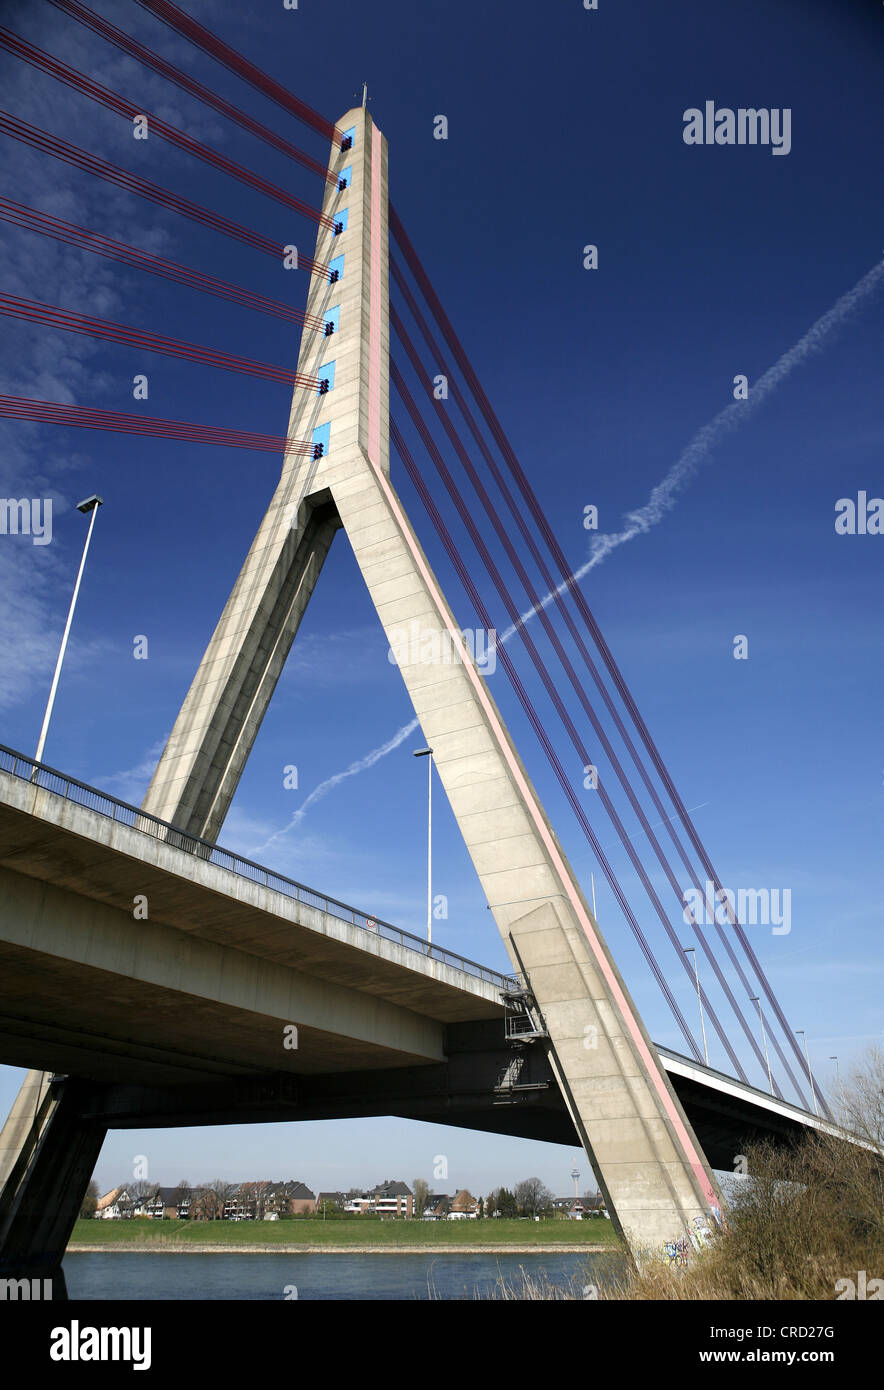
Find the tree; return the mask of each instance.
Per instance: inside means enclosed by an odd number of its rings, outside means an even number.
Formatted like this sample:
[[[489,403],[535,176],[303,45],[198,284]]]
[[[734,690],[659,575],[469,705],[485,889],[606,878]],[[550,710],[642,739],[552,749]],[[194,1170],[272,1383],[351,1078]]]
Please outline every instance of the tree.
[[[211,1185],[201,1184],[192,1190],[191,1215],[193,1220],[215,1220],[217,1213],[217,1196]]]
[[[488,1203],[488,1209],[491,1215],[513,1218],[519,1216],[518,1204],[514,1195],[506,1187],[502,1187],[489,1194]]]
[[[217,1178],[207,1184],[207,1189],[214,1199],[214,1213],[210,1219],[223,1219],[225,1204],[235,1191],[235,1185]]]
[[[139,1180],[127,1185],[125,1191],[132,1200],[135,1207],[143,1206],[157,1194],[160,1185],[143,1180]]]
[[[551,1207],[553,1198],[549,1190],[538,1177],[531,1177],[518,1183],[513,1194],[521,1215],[533,1217],[546,1211]]]
[[[841,1105],[842,1116],[844,1125],[864,1140],[884,1148],[884,1051],[878,1045],[872,1045],[865,1050],[858,1062],[850,1071],[844,1084]]]
[[[478,1217],[479,1219],[483,1218],[485,1214],[485,1205],[484,1200],[481,1196],[477,1199]]]
[[[426,1181],[423,1178],[413,1179],[412,1185],[413,1191],[413,1209],[415,1217],[420,1217],[425,1207],[427,1199],[430,1194],[430,1189]]]
[[[97,1183],[93,1178],[89,1184],[81,1206],[79,1215],[82,1218],[90,1219],[94,1217],[97,1209],[97,1205],[100,1195]]]

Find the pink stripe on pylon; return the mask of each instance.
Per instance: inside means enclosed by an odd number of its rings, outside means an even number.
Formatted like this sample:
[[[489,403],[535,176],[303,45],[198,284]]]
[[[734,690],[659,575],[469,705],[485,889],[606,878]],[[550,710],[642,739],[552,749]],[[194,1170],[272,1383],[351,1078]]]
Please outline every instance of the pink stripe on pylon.
[[[371,131],[371,209],[370,242],[369,321],[369,350],[368,453],[372,462],[379,467],[381,462],[380,398],[381,394],[381,297],[382,293],[381,232],[381,134],[372,121],[370,125]]]

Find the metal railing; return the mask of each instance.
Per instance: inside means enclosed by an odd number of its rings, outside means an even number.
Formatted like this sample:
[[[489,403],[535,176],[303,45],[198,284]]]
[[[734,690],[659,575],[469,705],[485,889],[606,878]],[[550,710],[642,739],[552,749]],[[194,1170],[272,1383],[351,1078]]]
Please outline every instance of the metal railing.
[[[0,770],[115,822],[120,823],[292,899],[399,944],[403,947],[489,983],[508,993],[518,986],[515,978],[489,968],[435,944],[430,945],[419,937],[230,851],[183,831],[156,817],[14,750],[0,744]]]

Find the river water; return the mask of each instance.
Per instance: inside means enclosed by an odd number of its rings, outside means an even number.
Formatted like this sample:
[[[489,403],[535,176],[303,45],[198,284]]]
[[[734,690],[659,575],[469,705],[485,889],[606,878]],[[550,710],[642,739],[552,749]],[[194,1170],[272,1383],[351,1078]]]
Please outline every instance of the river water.
[[[78,1253],[68,1251],[63,1264],[70,1299],[177,1300],[391,1300],[424,1301],[429,1299],[456,1300],[492,1297],[501,1280],[512,1286],[521,1286],[525,1275],[563,1290],[571,1288],[578,1297],[593,1296],[590,1290],[598,1273],[600,1256],[592,1254],[514,1254],[510,1253],[456,1254],[242,1254]]]

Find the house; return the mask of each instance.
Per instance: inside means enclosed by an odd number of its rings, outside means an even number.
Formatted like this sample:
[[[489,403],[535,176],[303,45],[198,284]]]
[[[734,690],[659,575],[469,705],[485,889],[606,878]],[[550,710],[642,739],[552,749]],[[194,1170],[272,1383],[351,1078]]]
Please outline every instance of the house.
[[[222,1214],[222,1219],[235,1221],[244,1220],[253,1220],[263,1218],[263,1205],[265,1193],[270,1184],[265,1180],[238,1184],[224,1200]]]
[[[158,1187],[152,1195],[144,1198],[136,1205],[135,1215],[144,1215],[152,1219],[179,1219],[179,1202],[180,1190],[176,1188]]]
[[[581,1220],[589,1217],[604,1214],[604,1202],[600,1193],[596,1193],[596,1198],[568,1196],[554,1198],[552,1204],[555,1213],[572,1220]]]
[[[263,1206],[265,1219],[274,1219],[287,1214],[296,1215],[313,1213],[316,1203],[316,1196],[303,1182],[293,1180],[282,1182],[270,1182],[264,1195]]]
[[[381,1216],[403,1217],[410,1219],[413,1215],[413,1194],[406,1184],[400,1181],[388,1181],[378,1185],[371,1193],[374,1203],[373,1209]]]
[[[281,1181],[263,1180],[238,1184],[224,1201],[223,1220],[278,1220],[281,1216],[313,1212],[316,1200],[314,1193],[303,1183],[295,1180]]]
[[[451,1201],[447,1219],[451,1220],[474,1219],[478,1218],[478,1202],[467,1189],[460,1189]]]
[[[346,1194],[339,1192],[320,1192],[316,1198],[316,1210],[320,1211],[325,1207],[343,1210],[346,1202]]]
[[[424,1220],[438,1220],[447,1218],[450,1207],[450,1198],[445,1194],[431,1194],[427,1197],[422,1215]]]
[[[128,1219],[132,1217],[135,1205],[126,1190],[122,1187],[116,1187],[99,1199],[94,1214],[96,1219]]]
[[[349,1192],[344,1198],[343,1209],[345,1213],[377,1215],[381,1217],[398,1217],[411,1218],[413,1214],[413,1195],[407,1185],[400,1181],[385,1181],[373,1189]]]
[[[347,1195],[345,1198],[343,1209],[346,1214],[354,1214],[361,1215],[368,1211],[371,1205],[371,1197],[366,1193],[361,1193],[357,1195]]]

